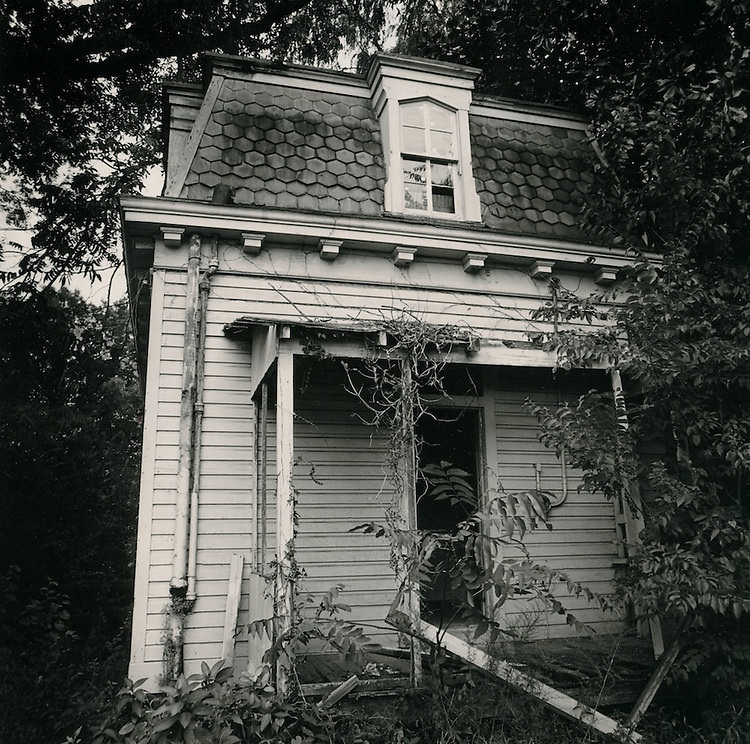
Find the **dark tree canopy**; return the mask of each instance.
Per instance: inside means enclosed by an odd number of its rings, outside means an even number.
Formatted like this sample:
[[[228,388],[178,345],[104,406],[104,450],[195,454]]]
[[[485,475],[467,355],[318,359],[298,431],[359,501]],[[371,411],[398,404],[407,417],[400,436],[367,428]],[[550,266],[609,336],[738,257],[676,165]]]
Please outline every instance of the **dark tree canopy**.
[[[414,6],[403,48],[483,68],[482,87],[492,93],[573,105],[587,110],[592,119],[596,180],[588,196],[586,220],[591,232],[629,250],[634,263],[615,295],[590,299],[567,296],[548,306],[541,316],[562,321],[607,311],[612,329],[595,336],[572,333],[549,333],[546,344],[563,352],[575,364],[601,359],[621,369],[632,382],[631,429],[614,436],[615,449],[604,448],[591,425],[615,426],[610,397],[582,399],[576,410],[538,411],[547,444],[568,447],[568,452],[587,473],[587,486],[604,493],[626,492],[621,467],[634,474],[639,464],[645,499],[646,526],[641,547],[635,549],[622,595],[641,608],[700,636],[690,652],[683,656],[683,668],[714,671],[703,675],[707,688],[719,681],[746,691],[749,687],[747,634],[750,605],[750,245],[746,237],[750,234],[750,36],[748,3],[733,0],[698,0],[634,3],[582,0],[543,3],[454,1],[438,6]],[[650,458],[637,462],[635,435],[652,443]]]
[[[331,3],[323,0],[145,0],[141,1],[103,0],[75,4],[70,0],[7,0],[0,8],[5,17],[0,39],[0,208],[6,209],[10,224],[31,230],[33,249],[24,251],[20,272],[30,279],[51,279],[82,271],[93,277],[100,263],[117,261],[117,195],[139,191],[146,172],[160,161],[160,79],[196,79],[198,54],[208,51],[263,56],[282,61],[331,62],[344,44],[359,46],[378,40],[390,0],[357,0]],[[23,249],[6,241],[6,248]]]
[[[722,19],[718,24],[711,21],[713,3],[702,0],[654,0],[650,2],[610,2],[606,0],[563,0],[554,3],[517,0],[450,0],[444,3],[407,3],[401,27],[400,51],[480,67],[479,87],[484,93],[582,108],[592,103],[600,85],[609,84],[628,87],[635,66],[648,62],[676,64],[675,54],[685,50],[707,61],[721,54],[721,43],[724,39]],[[736,15],[738,25],[742,17],[741,12]]]
[[[4,528],[0,544],[0,666],[3,670],[0,694],[15,701],[0,712],[0,739],[14,742],[61,741],[106,698],[108,684],[126,674],[128,623],[132,602],[141,430],[141,401],[127,307],[124,301],[109,308],[91,306],[71,292],[44,290],[23,299],[17,291],[0,297],[0,493],[0,522]]]
[[[0,299],[0,388],[0,467],[4,475],[0,484],[0,522],[13,528],[5,530],[0,547],[0,573],[12,564],[21,568],[24,584],[33,592],[53,577],[74,601],[76,627],[83,635],[93,631],[108,637],[126,617],[131,591],[140,453],[141,401],[127,307],[124,300],[108,309],[88,305],[76,294],[46,291],[25,300],[12,295]]]

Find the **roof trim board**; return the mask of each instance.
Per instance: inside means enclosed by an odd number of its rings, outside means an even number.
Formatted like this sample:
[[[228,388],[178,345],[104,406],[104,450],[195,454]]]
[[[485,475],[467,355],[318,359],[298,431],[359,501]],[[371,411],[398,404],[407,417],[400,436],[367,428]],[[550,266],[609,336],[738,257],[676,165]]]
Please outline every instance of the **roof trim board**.
[[[373,75],[374,64],[367,77],[359,74],[301,65],[277,65],[260,60],[216,54],[205,55],[214,73],[237,79],[251,79],[257,82],[346,95],[359,96],[369,96],[370,86],[367,79]],[[524,121],[574,129],[587,129],[588,119],[584,115],[549,104],[524,102],[505,98],[479,95],[474,97],[469,113],[502,119]],[[470,78],[475,76],[479,71],[465,66],[425,59],[380,53],[377,58],[389,64],[420,71],[439,72]]]
[[[229,78],[240,80],[251,80],[258,83],[295,88],[302,90],[329,93],[358,97],[369,97],[369,88],[364,82],[354,81],[341,82],[328,79],[317,79],[313,77],[307,77],[302,73],[295,70],[280,73],[261,71],[248,74],[237,71],[221,71]]]
[[[486,99],[478,103],[472,103],[469,109],[470,116],[483,116],[488,118],[534,124],[580,131],[587,131],[589,127],[589,121],[583,117],[571,115],[571,117],[549,113],[537,112],[530,108],[523,110],[519,107],[506,106],[503,101],[491,101]]]
[[[215,73],[207,89],[200,108],[195,120],[182,155],[174,169],[172,181],[165,185],[164,196],[169,197],[179,197],[209,120],[220,91],[225,79],[223,75]]]
[[[395,245],[418,248],[420,255],[462,256],[480,249],[490,257],[503,262],[530,263],[536,260],[550,260],[565,264],[589,264],[592,271],[603,266],[614,268],[628,266],[631,262],[624,250],[600,245],[549,238],[502,233],[480,226],[472,226],[460,223],[424,222],[396,217],[369,217],[230,205],[220,205],[174,198],[125,196],[121,198],[123,221],[150,234],[157,234],[161,226],[178,226],[193,230],[212,231],[239,239],[242,232],[261,232],[269,238],[289,239],[298,242],[305,239],[312,244],[323,238],[346,241],[349,245],[380,245],[390,253]]]
[[[368,72],[368,77],[375,74],[378,65],[382,66],[386,65],[407,70],[415,70],[431,74],[447,75],[464,78],[472,81],[482,73],[481,69],[461,64],[407,55],[384,52],[378,52],[374,56]]]

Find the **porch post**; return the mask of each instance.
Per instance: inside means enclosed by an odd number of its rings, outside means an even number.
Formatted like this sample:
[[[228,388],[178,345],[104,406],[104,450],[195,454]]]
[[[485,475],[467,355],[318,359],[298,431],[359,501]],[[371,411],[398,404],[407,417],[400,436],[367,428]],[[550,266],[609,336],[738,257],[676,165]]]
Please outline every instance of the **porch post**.
[[[401,438],[403,449],[403,486],[401,512],[408,530],[415,534],[417,527],[416,504],[416,478],[417,472],[414,410],[411,396],[412,384],[411,368],[408,359],[401,362],[401,373],[403,390],[402,401],[402,427]],[[414,575],[415,569],[412,563],[415,556],[409,556],[410,570],[404,578],[407,606],[411,634],[409,638],[410,660],[410,679],[412,686],[420,686],[422,678],[421,645],[417,634],[421,622],[419,581]],[[415,554],[417,550],[416,543],[412,549]]]
[[[291,631],[295,587],[294,526],[295,497],[292,481],[293,447],[293,418],[294,404],[293,381],[293,353],[291,347],[281,342],[277,359],[276,414],[276,451],[277,473],[276,512],[276,557],[277,561],[275,591],[276,640],[283,638]],[[287,649],[286,654],[281,656],[276,667],[278,693],[283,696],[289,692],[290,667],[293,662],[292,651]]]

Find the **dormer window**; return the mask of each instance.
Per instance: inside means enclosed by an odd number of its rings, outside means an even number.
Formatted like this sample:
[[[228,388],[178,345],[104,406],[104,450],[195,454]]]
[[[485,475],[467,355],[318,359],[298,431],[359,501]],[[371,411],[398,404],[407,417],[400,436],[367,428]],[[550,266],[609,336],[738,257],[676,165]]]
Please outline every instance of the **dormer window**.
[[[456,141],[456,115],[454,111],[429,101],[406,102],[400,105],[401,129],[401,151],[405,210],[446,214],[456,214],[455,186],[458,174],[458,165]]]
[[[468,115],[474,78],[479,74],[479,70],[449,63],[399,57],[379,52],[375,57],[368,75],[375,110],[380,122],[386,173],[384,192],[384,205],[386,212],[421,217],[481,222],[481,208],[473,177]]]

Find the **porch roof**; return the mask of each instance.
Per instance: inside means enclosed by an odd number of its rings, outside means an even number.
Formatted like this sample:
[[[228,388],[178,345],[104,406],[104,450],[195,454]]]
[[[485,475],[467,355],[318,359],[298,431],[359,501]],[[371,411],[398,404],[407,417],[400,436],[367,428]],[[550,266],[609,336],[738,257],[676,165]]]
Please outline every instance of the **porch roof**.
[[[321,336],[328,334],[334,339],[355,335],[376,337],[373,341],[379,346],[386,346],[389,338],[394,338],[388,328],[388,324],[367,320],[352,322],[322,319],[307,319],[301,320],[279,319],[257,316],[241,316],[224,326],[224,335],[233,338],[251,335],[253,329],[277,327],[310,331]],[[477,351],[480,345],[480,337],[466,330],[457,328],[454,336],[447,338],[447,343],[464,347],[467,353]]]

